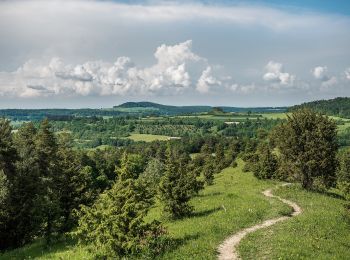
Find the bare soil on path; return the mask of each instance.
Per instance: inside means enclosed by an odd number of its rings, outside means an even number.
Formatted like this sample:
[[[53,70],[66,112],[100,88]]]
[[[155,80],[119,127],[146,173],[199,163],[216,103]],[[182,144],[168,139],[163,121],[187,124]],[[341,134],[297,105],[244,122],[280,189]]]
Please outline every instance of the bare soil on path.
[[[303,211],[297,204],[293,202],[279,197],[272,194],[272,190],[271,188],[264,191],[263,190],[263,194],[267,197],[275,198],[279,200],[293,208],[293,213],[289,216],[285,216],[267,220],[260,224],[255,225],[251,227],[246,228],[234,234],[226,239],[223,243],[219,245],[218,250],[218,260],[234,260],[241,259],[237,250],[237,247],[241,240],[250,233],[251,233],[257,230],[271,226],[277,223],[298,215]],[[287,183],[281,186],[291,185]]]

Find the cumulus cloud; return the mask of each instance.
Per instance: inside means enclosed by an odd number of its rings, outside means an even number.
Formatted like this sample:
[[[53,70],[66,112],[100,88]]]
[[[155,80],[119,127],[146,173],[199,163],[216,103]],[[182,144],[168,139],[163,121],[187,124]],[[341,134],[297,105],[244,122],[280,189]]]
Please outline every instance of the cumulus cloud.
[[[337,78],[333,76],[329,76],[327,66],[316,66],[312,71],[314,78],[321,81],[321,88],[324,89],[332,86],[338,83],[338,82]]]
[[[322,81],[328,81],[330,79],[328,75],[327,76],[328,68],[325,66],[319,66],[315,67],[312,71],[312,73],[315,79],[318,79]]]
[[[48,63],[44,64],[40,61],[30,60],[25,63],[15,71],[11,73],[2,72],[3,77],[0,83],[0,91],[1,95],[10,95],[24,97],[31,97],[55,95],[98,95],[102,96],[111,95],[123,95],[127,94],[131,95],[148,94],[163,92],[177,93],[192,86],[196,80],[191,78],[196,78],[195,69],[201,68],[206,63],[205,59],[200,57],[192,52],[192,41],[189,40],[172,46],[162,45],[158,47],[154,55],[156,62],[153,66],[142,68],[137,67],[128,57],[119,57],[114,63],[110,63],[101,61],[89,61],[79,65],[66,64],[58,57],[52,58]],[[212,74],[211,68],[209,65],[202,73],[198,80],[197,90],[201,92],[207,92],[210,86],[216,84],[221,84]]]
[[[346,69],[344,73],[345,73],[345,78],[348,80],[350,80],[350,67]]]
[[[216,78],[212,75],[212,69],[209,65],[202,73],[199,79],[198,80],[196,88],[200,93],[207,93],[209,92],[211,87],[216,85],[220,86],[222,84],[221,81]]]
[[[284,72],[284,69],[283,64],[277,62],[271,61],[265,66],[266,73],[263,75],[263,79],[270,82],[274,83],[278,83],[282,85],[292,85],[295,79],[295,76],[290,74],[291,73]]]

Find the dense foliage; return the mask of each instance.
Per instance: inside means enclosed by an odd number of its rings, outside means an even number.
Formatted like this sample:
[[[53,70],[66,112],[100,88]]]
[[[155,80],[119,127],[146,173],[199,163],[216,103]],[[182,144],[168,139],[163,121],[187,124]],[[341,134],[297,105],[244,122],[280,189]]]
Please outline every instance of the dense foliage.
[[[327,100],[319,100],[305,103],[289,108],[290,111],[294,111],[301,108],[308,108],[314,110],[323,114],[337,116],[346,118],[350,118],[350,98],[346,97],[338,97],[333,99]]]

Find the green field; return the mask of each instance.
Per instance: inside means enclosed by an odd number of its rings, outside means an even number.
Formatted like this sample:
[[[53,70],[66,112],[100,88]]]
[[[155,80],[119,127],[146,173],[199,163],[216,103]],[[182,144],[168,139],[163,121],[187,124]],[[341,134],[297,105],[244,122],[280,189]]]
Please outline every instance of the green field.
[[[166,141],[170,139],[170,137],[168,136],[159,135],[145,134],[140,134],[134,133],[127,137],[128,138],[134,141],[142,141],[146,142],[159,141]]]

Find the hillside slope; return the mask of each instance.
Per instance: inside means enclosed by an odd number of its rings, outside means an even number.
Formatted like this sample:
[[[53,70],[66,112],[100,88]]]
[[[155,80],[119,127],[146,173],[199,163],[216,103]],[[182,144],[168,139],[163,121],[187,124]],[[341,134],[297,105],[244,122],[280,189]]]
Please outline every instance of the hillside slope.
[[[304,103],[303,104],[294,106],[289,108],[289,112],[300,108],[306,107],[327,115],[337,116],[346,118],[350,118],[350,97],[337,97],[337,98],[326,100],[321,100]]]

